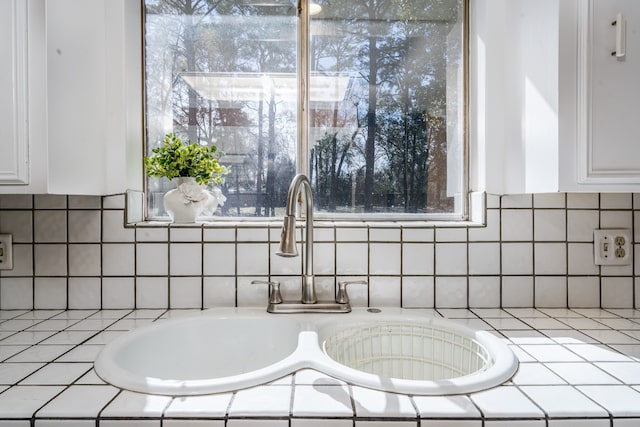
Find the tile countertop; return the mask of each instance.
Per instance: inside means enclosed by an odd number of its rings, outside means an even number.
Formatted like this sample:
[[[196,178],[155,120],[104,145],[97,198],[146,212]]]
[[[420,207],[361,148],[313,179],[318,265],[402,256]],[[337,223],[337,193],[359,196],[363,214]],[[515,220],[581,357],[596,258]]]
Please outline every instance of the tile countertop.
[[[622,427],[640,426],[640,310],[560,309],[440,309],[424,310],[427,314],[446,317],[478,329],[492,330],[509,344],[520,359],[520,369],[511,381],[502,386],[469,395],[443,396],[411,396],[381,392],[353,386],[311,370],[303,370],[272,383],[231,393],[186,397],[153,396],[125,391],[106,384],[95,375],[92,363],[102,346],[118,335],[161,318],[188,316],[192,310],[144,310],[0,311],[0,427],[97,427],[224,427],[255,427],[259,426],[290,427],[348,426],[367,427],[391,426],[414,427]]]

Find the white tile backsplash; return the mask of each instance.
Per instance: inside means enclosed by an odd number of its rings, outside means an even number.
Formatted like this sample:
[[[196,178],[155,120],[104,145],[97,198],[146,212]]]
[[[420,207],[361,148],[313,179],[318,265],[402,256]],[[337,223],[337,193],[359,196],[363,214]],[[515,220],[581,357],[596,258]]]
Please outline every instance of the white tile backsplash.
[[[138,277],[136,280],[136,307],[145,309],[158,308],[164,308],[168,307],[169,284],[168,283],[169,279],[166,277]]]
[[[98,244],[69,244],[67,248],[68,252],[69,276],[87,276],[100,277],[102,270],[102,245]]]
[[[404,243],[402,247],[402,275],[434,275],[434,257],[435,249],[433,243]]]
[[[36,210],[34,213],[34,241],[40,243],[48,243],[67,242],[67,211],[43,210]]]
[[[102,279],[102,307],[108,309],[134,308],[135,304],[135,299],[134,278],[124,278],[120,277],[116,278],[105,278]]]
[[[528,209],[502,209],[501,223],[502,227],[501,236],[503,241],[531,241],[533,238],[533,211]]]
[[[141,243],[136,245],[136,252],[135,256],[136,266],[136,275],[141,276],[168,276],[168,253],[169,245],[165,243]]]
[[[205,243],[203,246],[203,272],[205,276],[212,275],[234,275],[236,272],[236,262],[235,245],[223,243],[213,244]]]
[[[601,282],[601,305],[605,308],[633,308],[633,278],[629,277],[602,277]]]
[[[467,242],[467,228],[452,228],[444,227],[435,229],[436,242]]]
[[[202,227],[196,227],[177,225],[171,225],[169,228],[169,240],[173,242],[198,242],[202,241]]]
[[[250,275],[269,275],[269,248],[268,244],[250,243],[240,243],[236,245],[237,276]]]
[[[567,307],[567,276],[536,276],[534,281],[535,305],[537,307]]]
[[[220,307],[234,307],[236,304],[236,281],[235,277],[203,277],[203,308]]]
[[[570,242],[593,242],[593,230],[600,228],[600,216],[598,210],[569,210],[567,214],[567,240]]]
[[[474,276],[469,278],[469,307],[479,308],[500,307],[500,277],[496,276]]]
[[[336,274],[343,275],[359,275],[368,273],[369,263],[368,245],[365,243],[336,243]]]
[[[102,274],[105,276],[134,276],[135,272],[135,245],[129,244],[109,243],[102,245]],[[160,259],[155,262],[163,262]]]
[[[101,308],[102,299],[101,296],[101,288],[102,286],[100,277],[93,277],[89,278],[68,278],[68,305],[69,309],[97,309]]]
[[[567,266],[566,243],[534,243],[534,273],[537,275],[555,275],[566,274],[567,270]]]
[[[169,284],[170,294],[170,308],[176,308],[180,309],[198,307],[202,306],[202,277],[172,277]]]
[[[439,306],[506,307],[631,307],[640,303],[640,282],[634,278],[639,270],[633,266],[599,267],[593,263],[593,229],[609,227],[631,228],[637,238],[640,204],[632,205],[639,195],[558,193],[508,196],[487,195],[486,226],[441,227],[413,222],[317,222],[314,267],[319,283],[323,283],[322,298],[332,298],[336,276],[362,278],[374,284],[364,291],[351,288],[356,304],[378,304],[423,307]],[[265,279],[277,277],[284,282],[287,294],[295,296],[303,257],[283,258],[275,255],[281,224],[271,220],[264,225],[236,223],[171,226],[158,222],[125,227],[125,197],[121,195],[103,197],[83,196],[23,196],[1,195],[0,200],[0,232],[13,234],[15,268],[0,271],[0,308],[29,309],[35,307],[85,308],[130,307],[166,308],[170,305],[194,308],[214,306],[265,305],[264,292],[235,277]],[[185,278],[190,290],[179,293],[169,282],[175,278]]]
[[[17,244],[13,243],[13,269],[9,270],[0,270],[0,276],[12,277],[13,276],[29,276],[33,275],[33,246],[29,244]]]
[[[202,244],[198,243],[171,243],[169,246],[169,266],[171,276],[193,276],[202,274],[202,263],[203,259],[202,254]],[[158,260],[158,262],[162,262],[165,260]]]
[[[135,238],[135,232],[133,228],[126,228],[124,225],[124,211],[120,210],[104,210],[102,213],[102,238],[104,242],[132,242]]]
[[[469,275],[496,275],[500,274],[500,244],[496,242],[494,243],[469,243]]]
[[[101,214],[100,210],[80,210],[76,211],[68,211],[68,222],[69,242],[100,242],[101,238]]]
[[[436,275],[466,275],[468,270],[467,257],[467,243],[437,243],[435,247],[435,259],[436,257],[435,272]]]
[[[63,244],[34,244],[34,274],[37,276],[67,276],[67,246]]]
[[[65,209],[67,206],[67,197],[63,195],[52,195],[43,194],[39,195],[34,195],[34,209]]]
[[[401,305],[400,296],[401,278],[397,276],[393,277],[371,277],[369,280],[369,305],[377,307],[397,307]]]
[[[73,195],[68,196],[68,205],[69,209],[100,209],[102,202],[102,197],[98,196],[91,196]]]
[[[401,271],[401,245],[394,243],[371,243],[369,246],[370,269],[369,273],[372,275],[394,275],[399,276]]]
[[[566,241],[567,237],[566,224],[566,211],[563,209],[536,209],[534,212],[534,241]]]
[[[430,308],[434,307],[434,288],[435,290],[434,279],[432,276],[404,276],[401,278],[402,282],[402,306],[408,308]]]
[[[67,278],[44,278],[36,277],[34,280],[34,308],[39,309],[65,309],[67,305]]]
[[[33,211],[13,210],[6,210],[4,211],[0,211],[0,229],[3,233],[12,234],[14,243],[29,243],[33,242]]]
[[[570,209],[598,209],[600,201],[599,194],[597,193],[567,193],[567,207]]]
[[[566,204],[566,193],[542,193],[540,194],[534,194],[533,207],[536,208],[565,208]]]
[[[435,304],[437,307],[450,308],[464,308],[468,306],[467,299],[468,286],[466,277],[439,277],[441,276],[435,278]]]
[[[532,307],[534,302],[534,288],[533,277],[529,276],[504,276],[502,279],[502,285],[501,289],[502,297],[502,307]]]
[[[533,272],[533,243],[502,243],[501,247],[502,259],[502,275],[531,275]]]

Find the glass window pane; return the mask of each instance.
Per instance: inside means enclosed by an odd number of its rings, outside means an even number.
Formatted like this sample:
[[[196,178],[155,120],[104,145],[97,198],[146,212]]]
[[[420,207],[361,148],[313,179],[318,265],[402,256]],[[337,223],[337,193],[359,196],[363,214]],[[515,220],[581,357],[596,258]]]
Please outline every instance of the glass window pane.
[[[311,71],[309,149],[310,170],[317,210],[338,213],[430,213],[462,215],[464,133],[463,0],[362,0],[346,1],[318,0],[311,9],[309,62]]]
[[[296,58],[296,6],[291,0],[258,1],[254,0],[145,0],[145,48],[147,136],[147,154],[162,141],[166,133],[175,132],[182,140],[216,145],[224,154],[220,162],[232,168],[222,188],[227,201],[217,214],[228,216],[263,216],[282,215],[289,183],[295,174],[297,109]],[[166,216],[162,205],[162,196],[175,185],[165,179],[149,178],[148,183],[149,217]]]

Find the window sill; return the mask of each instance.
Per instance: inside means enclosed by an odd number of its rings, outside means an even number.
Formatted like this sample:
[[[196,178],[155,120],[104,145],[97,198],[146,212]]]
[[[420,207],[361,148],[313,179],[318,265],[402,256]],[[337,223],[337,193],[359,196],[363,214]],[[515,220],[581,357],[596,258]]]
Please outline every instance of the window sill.
[[[485,192],[475,192],[469,194],[469,212],[468,219],[462,220],[444,219],[440,220],[426,219],[411,219],[406,216],[399,216],[393,219],[388,217],[377,219],[370,218],[350,219],[337,219],[323,218],[321,214],[314,221],[314,228],[368,228],[391,229],[399,228],[403,229],[414,228],[455,228],[482,227],[486,225],[486,215],[487,197]],[[282,217],[270,217],[261,219],[253,218],[213,217],[207,218],[192,224],[178,224],[172,223],[167,220],[144,220],[144,194],[140,192],[127,192],[126,217],[127,227],[142,227],[203,228],[280,228],[282,224]]]

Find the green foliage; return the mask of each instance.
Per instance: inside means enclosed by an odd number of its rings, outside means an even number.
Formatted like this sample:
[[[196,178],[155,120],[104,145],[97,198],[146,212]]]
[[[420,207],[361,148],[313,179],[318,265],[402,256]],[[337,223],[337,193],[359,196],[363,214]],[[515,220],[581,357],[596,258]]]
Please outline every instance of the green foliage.
[[[180,177],[193,177],[199,185],[206,185],[210,183],[221,184],[224,180],[224,175],[229,174],[229,168],[220,165],[216,145],[206,146],[195,143],[185,144],[174,133],[168,133],[160,146],[152,149],[153,156],[145,157],[145,165],[147,174],[152,177],[165,177],[169,179]]]

